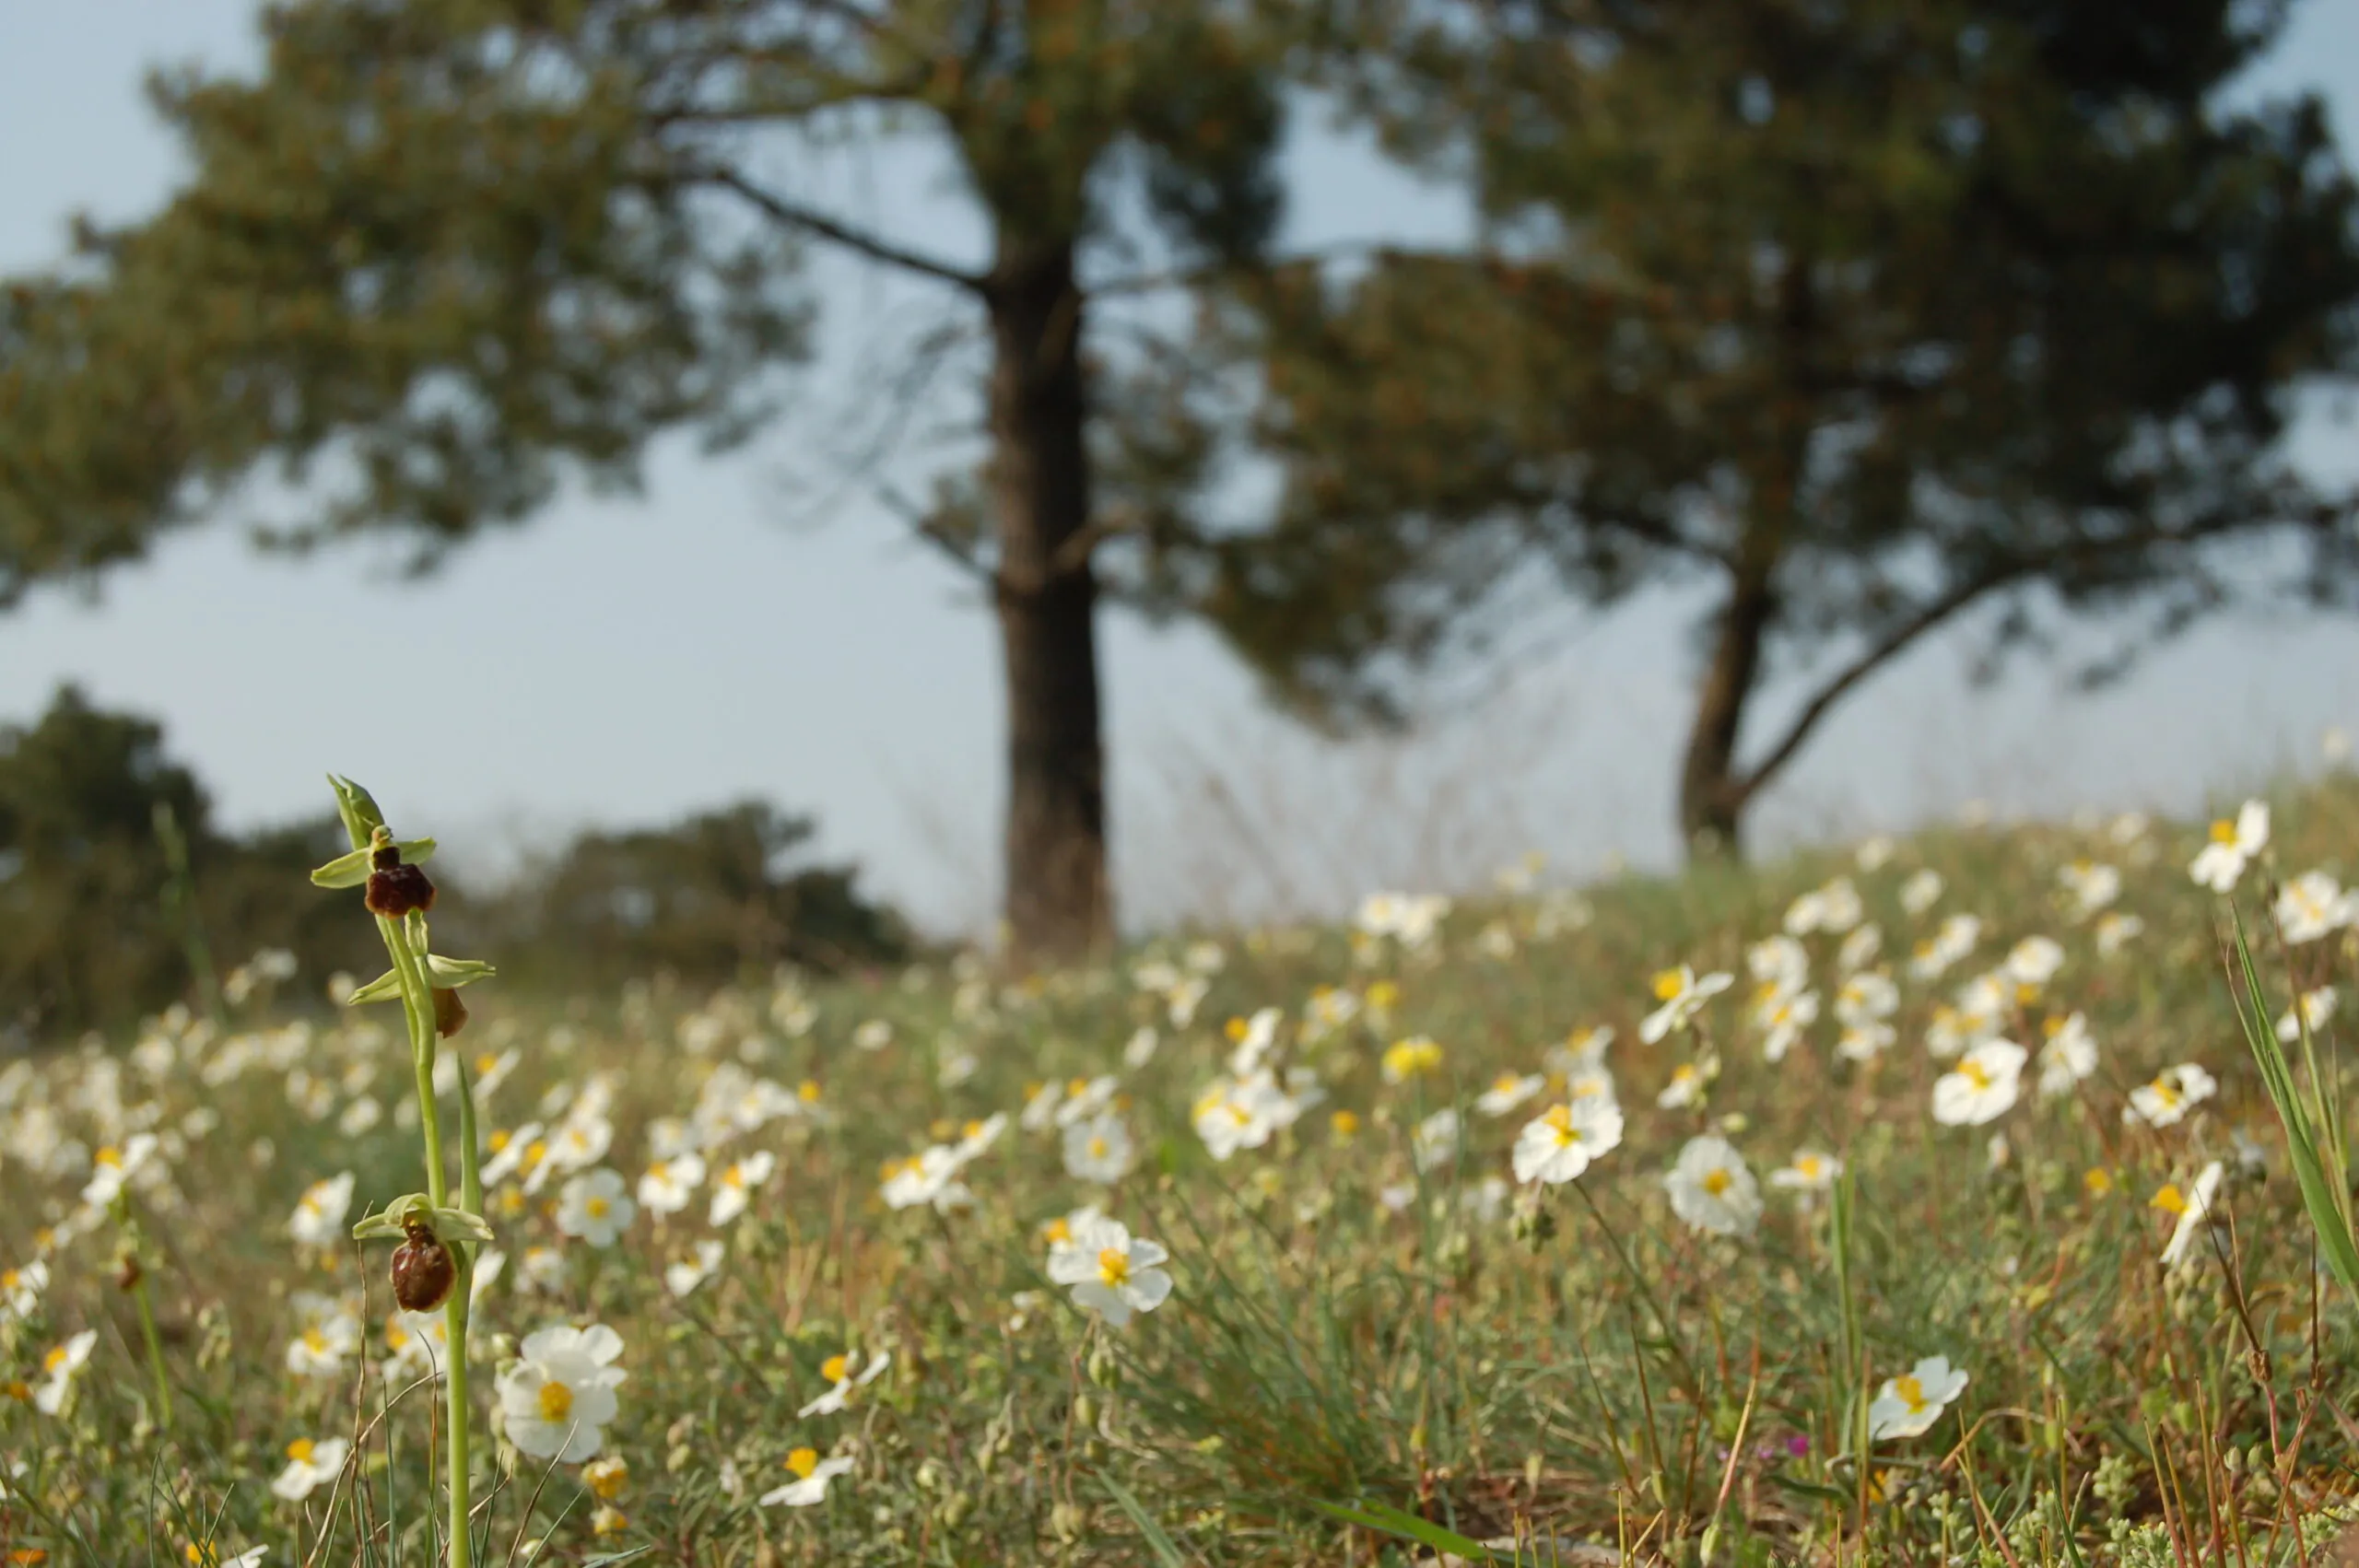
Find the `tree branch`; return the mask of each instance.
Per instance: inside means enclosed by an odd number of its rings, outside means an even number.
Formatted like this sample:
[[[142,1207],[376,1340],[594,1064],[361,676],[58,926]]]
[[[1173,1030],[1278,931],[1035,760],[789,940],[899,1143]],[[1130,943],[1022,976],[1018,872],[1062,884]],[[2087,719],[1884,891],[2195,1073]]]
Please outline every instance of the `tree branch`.
[[[2245,529],[2294,525],[2324,529],[2350,516],[2359,505],[2359,496],[2338,502],[2320,503],[2297,518],[2264,517],[2244,509],[2219,514],[2178,529],[2154,528],[2112,539],[2081,540],[1994,564],[1924,605],[1878,640],[1816,692],[1778,739],[1733,788],[1734,803],[1742,807],[1787,765],[1829,712],[1859,685],[1921,638],[1989,594],[2073,564],[2153,547],[2197,544]]]
[[[733,169],[709,169],[695,176],[698,181],[728,189],[778,224],[834,243],[866,258],[956,286],[978,296],[987,293],[987,281],[984,277],[865,233],[754,184]]]
[[[1094,298],[1158,292],[1170,289],[1196,287],[1226,276],[1253,275],[1303,264],[1378,254],[1407,258],[1421,256],[1438,260],[1465,260],[1463,254],[1455,252],[1423,252],[1403,249],[1394,242],[1379,240],[1346,240],[1261,263],[1212,262],[1199,266],[1121,276],[1084,285],[1085,291]]]
[[[889,509],[895,511],[916,536],[930,545],[949,563],[968,578],[996,594],[1001,586],[999,575],[993,565],[980,555],[971,539],[962,537],[942,525],[933,513],[902,496],[889,485],[878,485],[876,494]]]

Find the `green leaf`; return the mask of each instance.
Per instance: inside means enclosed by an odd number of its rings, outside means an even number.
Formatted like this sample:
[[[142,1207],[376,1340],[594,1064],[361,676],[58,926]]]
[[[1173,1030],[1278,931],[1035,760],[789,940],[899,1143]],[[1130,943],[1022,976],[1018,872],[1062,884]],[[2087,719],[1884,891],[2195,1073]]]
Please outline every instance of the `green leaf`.
[[[346,1000],[346,1004],[354,1006],[397,999],[400,994],[399,971],[390,970],[379,977],[354,990]]]
[[[312,883],[323,888],[348,888],[364,884],[371,870],[371,855],[368,848],[362,847],[311,871],[310,874]]]
[[[347,888],[364,884],[373,868],[372,848],[363,846],[312,871],[310,874],[313,884],[325,888]],[[437,840],[427,838],[396,842],[393,847],[408,863],[421,863],[430,859],[437,848]]]
[[[354,1240],[395,1239],[402,1237],[410,1223],[422,1223],[443,1241],[461,1239],[491,1242],[495,1235],[484,1218],[460,1209],[433,1206],[428,1194],[413,1193],[397,1197],[378,1212],[366,1216],[353,1226]]]
[[[1100,1481],[1136,1527],[1161,1568],[1186,1568],[1189,1561],[1159,1524],[1130,1491],[1109,1476],[1100,1476]]]
[[[2242,987],[2236,999],[2240,1024],[2286,1136],[2289,1157],[2308,1218],[2329,1268],[2355,1304],[2359,1304],[2359,1245],[2354,1245],[2350,1223],[2328,1171],[2321,1142],[2331,1152],[2334,1129],[2318,1117],[2294,1084],[2292,1067],[2271,1024],[2268,996],[2258,976],[2239,913],[2230,907]],[[2313,1092],[2322,1094],[2322,1086],[2313,1083]]]
[[[454,989],[496,977],[496,967],[486,961],[454,959],[440,955],[428,954],[426,964],[430,983],[439,989]]]
[[[1315,1500],[1313,1505],[1334,1517],[1390,1535],[1416,1541],[1436,1550],[1477,1562],[1518,1562],[1518,1553],[1503,1552],[1404,1511],[1377,1503],[1364,1503],[1354,1508]]]
[[[385,825],[382,813],[369,792],[354,781],[332,774],[327,777],[337,797],[338,812],[355,849],[363,850],[369,847],[376,830]]]

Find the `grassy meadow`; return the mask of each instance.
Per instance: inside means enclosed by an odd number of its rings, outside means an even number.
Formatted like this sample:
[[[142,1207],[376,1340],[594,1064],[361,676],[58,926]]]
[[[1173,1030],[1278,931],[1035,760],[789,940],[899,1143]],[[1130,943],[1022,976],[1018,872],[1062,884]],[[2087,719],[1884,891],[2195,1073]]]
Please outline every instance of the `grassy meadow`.
[[[2254,1565],[2319,1558],[2359,1485],[2359,1318],[2318,1247],[2223,966],[2225,905],[2242,911],[2273,1020],[2306,994],[2329,1100],[2359,908],[2308,872],[2359,876],[2359,785],[2346,776],[2273,801],[2267,827],[2121,820],[1933,832],[1736,868],[1552,892],[1520,869],[1482,896],[1372,898],[1356,924],[1159,940],[1108,966],[1011,984],[968,961],[859,982],[775,981],[706,995],[641,981],[565,1000],[504,994],[497,977],[457,992],[471,1014],[429,1068],[438,1138],[480,1157],[447,1166],[452,1211],[479,1184],[483,1243],[440,1229],[464,1281],[474,1562],[1331,1564],[1448,1561]],[[176,1012],[140,1033],[0,1064],[0,1557],[11,1563],[430,1564],[443,1552],[449,1316],[396,1306],[387,1238],[356,1243],[352,1227],[422,1185],[420,1082],[399,1002],[328,1008],[330,980],[260,962],[234,976],[227,1026]]]

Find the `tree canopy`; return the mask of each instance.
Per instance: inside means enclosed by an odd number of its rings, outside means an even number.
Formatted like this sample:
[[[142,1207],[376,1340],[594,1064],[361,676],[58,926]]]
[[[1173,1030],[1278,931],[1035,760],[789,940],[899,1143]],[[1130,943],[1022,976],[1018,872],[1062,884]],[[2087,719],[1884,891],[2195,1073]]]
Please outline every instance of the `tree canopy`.
[[[1351,81],[1360,108],[1405,156],[1469,171],[1487,226],[1476,254],[1388,254],[1350,278],[1303,267],[1235,292],[1232,350],[1263,372],[1253,433],[1285,471],[1275,531],[1243,583],[1240,638],[1283,694],[1314,714],[1382,713],[1415,666],[1537,561],[1579,601],[1608,604],[1652,582],[1712,584],[1679,814],[1691,842],[1732,844],[1744,809],[1848,693],[1930,631],[1968,618],[2002,645],[2052,628],[2060,613],[2101,614],[2115,642],[2086,673],[2115,672],[2141,642],[2248,596],[2349,606],[2359,579],[2352,507],[2292,467],[2282,439],[2304,388],[2353,373],[2359,265],[2351,181],[2316,98],[2229,109],[2223,90],[2281,29],[2284,6],[2036,0],[1699,1],[1518,0],[1475,29],[1415,6],[1371,8],[1390,41]],[[1798,713],[1766,737],[1746,722],[1770,668],[1803,678]],[[1281,609],[1322,581],[1346,612],[1306,618]]]
[[[127,226],[84,228],[68,265],[12,285],[0,315],[0,595],[135,556],[171,523],[214,517],[258,474],[293,482],[304,509],[280,534],[302,543],[360,530],[396,532],[432,556],[491,523],[532,516],[568,478],[628,487],[652,439],[686,427],[722,446],[748,437],[773,413],[777,374],[806,353],[811,306],[800,261],[817,245],[935,285],[982,330],[984,461],[954,469],[911,522],[977,579],[1001,626],[1009,698],[1006,911],[1018,950],[1055,955],[1110,935],[1095,621],[1098,552],[1114,532],[1093,495],[1092,260],[1138,248],[1142,216],[1166,260],[1210,267],[1249,264],[1273,230],[1285,38],[1278,0],[1176,6],[1133,0],[292,0],[263,9],[265,64],[252,79],[182,71],[157,79],[152,97],[191,156],[194,177],[158,214]],[[970,262],[871,230],[802,200],[796,179],[833,146],[899,135],[945,151],[987,232],[987,254]]]

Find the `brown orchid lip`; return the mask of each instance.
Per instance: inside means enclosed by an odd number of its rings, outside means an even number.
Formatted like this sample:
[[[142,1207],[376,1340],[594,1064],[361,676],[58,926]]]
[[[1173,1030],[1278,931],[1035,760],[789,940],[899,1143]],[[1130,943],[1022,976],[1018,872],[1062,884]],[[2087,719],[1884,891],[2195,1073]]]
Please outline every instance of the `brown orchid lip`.
[[[364,902],[370,913],[391,919],[400,919],[413,911],[431,911],[437,890],[421,867],[398,861],[398,850],[388,847],[379,854],[394,856],[394,863],[372,872],[367,882]]]
[[[425,1223],[414,1220],[404,1226],[406,1238],[392,1254],[390,1275],[395,1301],[407,1311],[428,1312],[444,1304],[456,1280],[456,1267],[448,1248]]]

